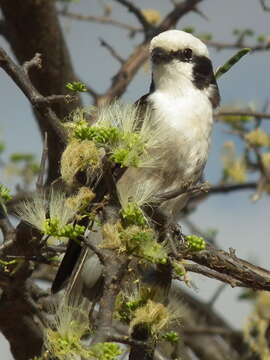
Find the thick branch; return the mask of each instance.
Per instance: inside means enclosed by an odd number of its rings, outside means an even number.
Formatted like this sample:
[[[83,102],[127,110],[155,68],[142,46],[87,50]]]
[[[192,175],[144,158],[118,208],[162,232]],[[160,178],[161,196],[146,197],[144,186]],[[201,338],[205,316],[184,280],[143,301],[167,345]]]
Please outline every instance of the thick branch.
[[[188,263],[190,264],[185,264],[185,269],[188,271],[198,273],[207,277],[222,281],[222,282],[227,283],[233,287],[238,286],[245,286],[242,282],[237,280],[230,276],[226,274],[224,274],[208,268],[202,265]]]
[[[8,37],[9,43],[19,63],[22,64],[32,58],[36,52],[42,54],[43,66],[42,70],[32,68],[29,74],[33,85],[39,93],[45,97],[55,94],[67,94],[66,83],[76,80],[68,50],[63,36],[56,9],[56,5],[54,0],[26,0],[22,1],[12,0],[0,0],[0,5],[6,26],[8,27]],[[48,119],[51,115],[44,110],[45,116],[34,109],[35,113],[42,136],[47,132],[48,136],[48,157],[49,162],[47,182],[51,182],[59,176],[59,160],[64,146],[62,141],[59,141],[59,136],[55,131]],[[72,103],[61,102],[52,105],[52,109],[61,121],[72,109],[78,106],[78,103]]]
[[[17,66],[1,47],[0,50],[0,65],[3,69],[12,79],[17,85],[28,99],[32,105],[40,115],[48,120],[51,126],[61,139],[64,143],[66,140],[66,135],[63,127],[59,119],[55,113],[48,104],[47,98],[43,96],[36,90],[31,81],[25,68],[29,70],[29,64],[33,65],[30,60],[25,67]],[[35,61],[35,58],[31,59]]]
[[[270,291],[270,271],[254,265],[244,260],[237,257],[231,248],[229,253],[221,250],[218,250],[213,247],[208,246],[207,250],[196,252],[191,252],[182,255],[186,259],[191,260],[196,263],[222,274],[219,280],[225,281],[221,277],[225,275],[229,276],[225,282],[229,282],[235,280],[235,284],[230,283],[234,286],[244,286],[256,290],[265,290]],[[203,272],[204,268],[202,268]]]
[[[195,9],[196,7],[203,0],[187,0],[180,3],[176,4],[175,8],[167,15],[160,25],[158,29],[158,33],[169,29],[176,25],[177,22],[185,15],[189,12]]]
[[[3,334],[9,341],[12,354],[16,360],[28,360],[40,354],[43,341],[43,337],[41,329],[34,317],[33,309],[31,304],[27,300],[29,296],[26,280],[30,274],[29,264],[25,263],[16,271],[15,275],[10,280],[1,297],[0,304],[1,311],[0,312],[0,327]]]
[[[0,19],[0,35],[4,37],[4,38],[8,40],[8,31],[7,26],[4,20],[2,19]]]
[[[97,321],[97,330],[92,343],[96,343],[106,341],[107,337],[110,332],[112,324],[115,303],[116,297],[120,290],[120,284],[127,268],[129,260],[124,256],[115,256],[115,252],[111,250],[104,250],[102,257],[102,259],[104,262],[104,288],[103,295],[100,301],[100,306]]]

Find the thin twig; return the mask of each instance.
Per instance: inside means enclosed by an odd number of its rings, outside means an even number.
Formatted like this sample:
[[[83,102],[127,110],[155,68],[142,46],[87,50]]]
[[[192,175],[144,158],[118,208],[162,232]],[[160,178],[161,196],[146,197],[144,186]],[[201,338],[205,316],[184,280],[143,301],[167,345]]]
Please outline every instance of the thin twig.
[[[204,41],[207,45],[207,46],[215,48],[216,50],[233,49],[240,49],[247,48],[251,49],[252,52],[262,51],[266,51],[270,49],[270,47],[268,44],[256,45],[254,46],[243,43],[239,44],[239,42],[231,43],[227,43],[210,40],[204,40]]]
[[[116,75],[113,76],[112,84],[105,93],[99,96],[96,100],[96,105],[102,105],[105,103],[111,102],[115,97],[119,97],[122,95],[133,78],[142,65],[144,64],[148,57],[149,42],[153,37],[161,32],[169,29],[176,25],[177,22],[185,15],[189,12],[192,11],[197,4],[203,0],[187,0],[178,4],[177,4],[175,8],[168,14],[157,28],[152,29],[152,31],[148,31],[146,38],[134,51],[120,68]]]
[[[186,334],[197,334],[214,335],[231,336],[235,336],[235,334],[239,334],[237,332],[223,327],[213,327],[215,326],[207,327],[198,327],[184,326],[183,329],[183,333]]]
[[[260,112],[251,111],[247,110],[234,110],[230,111],[220,111],[214,115],[218,118],[220,117],[233,116],[244,116],[253,117],[257,119],[270,119],[270,113]]]
[[[210,188],[206,195],[201,195],[204,196],[208,196],[214,194],[220,194],[225,193],[242,190],[256,189],[257,185],[257,182],[246,182],[248,183],[228,184],[223,184],[210,187]]]
[[[101,46],[105,47],[110,53],[114,58],[122,64],[126,61],[115,51],[115,50],[111,45],[107,43],[104,39],[100,38],[100,42]]]
[[[85,236],[87,237],[82,237],[81,239],[85,245],[95,253],[99,259],[102,264],[104,265],[106,261],[106,259],[102,251],[90,241],[89,237]]]
[[[105,16],[99,16],[85,15],[76,13],[72,13],[67,11],[59,11],[58,13],[63,16],[66,17],[76,20],[84,21],[93,22],[111,25],[128,30],[134,32],[142,32],[143,30],[142,28],[133,26],[113,19],[109,17]]]
[[[143,14],[141,10],[141,9],[134,5],[135,4],[130,1],[126,0],[114,0],[117,2],[121,4],[127,8],[128,10],[134,14],[139,22],[142,26],[144,30],[144,31],[146,35],[148,31],[152,29],[153,26],[147,20]]]
[[[38,191],[39,191],[43,190],[44,186],[44,179],[46,171],[46,162],[48,155],[48,151],[47,136],[47,132],[45,132],[44,137],[43,149],[42,154],[40,166],[39,173],[36,183],[36,187]]]
[[[195,7],[193,11],[202,17],[204,20],[209,21],[209,17],[206,16],[208,15],[206,15],[200,10],[196,8]]]
[[[219,297],[226,287],[226,284],[220,284],[217,288],[216,290],[208,302],[209,307],[213,307],[213,306]]]

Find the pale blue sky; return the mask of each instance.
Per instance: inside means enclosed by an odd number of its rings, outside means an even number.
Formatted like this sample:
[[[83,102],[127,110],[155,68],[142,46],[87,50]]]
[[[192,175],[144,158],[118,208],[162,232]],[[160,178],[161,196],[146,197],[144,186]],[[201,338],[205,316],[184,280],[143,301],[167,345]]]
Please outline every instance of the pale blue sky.
[[[202,204],[192,218],[203,228],[219,228],[218,242],[225,249],[235,247],[239,256],[257,261],[261,265],[269,268],[270,234],[268,221],[270,208],[269,197],[265,197],[256,204],[250,203],[250,192],[244,192],[238,195],[214,196]],[[64,18],[62,24],[74,63],[75,69],[82,79],[99,91],[103,91],[109,86],[111,77],[118,69],[118,64],[99,43],[98,38],[102,37],[115,47],[124,58],[141,39],[139,35],[130,41],[126,32],[110,26],[75,22]],[[194,26],[198,32],[212,32],[216,41],[230,41],[233,28],[254,28],[257,34],[263,33],[270,36],[269,25],[270,13],[264,13],[259,6],[259,1],[249,0],[206,0],[199,6],[209,18],[209,22],[194,13],[184,18],[178,25],[179,29],[188,26]],[[40,137],[27,100],[6,75],[0,70],[0,105],[1,109],[0,134],[6,142],[8,155],[13,152],[33,152],[40,156],[41,148]],[[222,98],[222,104],[235,103],[244,104],[248,103],[257,104],[258,108],[269,98],[269,67],[270,51],[248,55],[220,80],[219,84]],[[248,311],[247,304],[235,302],[239,290],[229,288],[222,294],[215,307],[236,326],[241,326]],[[225,139],[229,139],[222,126],[216,126],[213,137],[213,143],[206,171],[206,179],[212,182],[218,181],[220,172],[219,151]],[[123,100],[133,102],[149,89],[149,73],[142,69],[128,88]],[[205,299],[210,298],[218,282],[196,276],[197,294]],[[74,10],[86,14],[101,14],[100,2],[96,0],[82,0],[73,6]],[[158,8],[163,16],[171,6],[170,0],[137,0],[136,3],[143,8]],[[111,16],[131,24],[137,24],[133,16],[112,1],[113,11]],[[234,51],[217,52],[210,50],[215,67],[223,63]],[[0,45],[10,52],[9,46],[0,37]],[[1,173],[0,181],[8,182]],[[89,101],[87,96],[84,96],[85,104]]]

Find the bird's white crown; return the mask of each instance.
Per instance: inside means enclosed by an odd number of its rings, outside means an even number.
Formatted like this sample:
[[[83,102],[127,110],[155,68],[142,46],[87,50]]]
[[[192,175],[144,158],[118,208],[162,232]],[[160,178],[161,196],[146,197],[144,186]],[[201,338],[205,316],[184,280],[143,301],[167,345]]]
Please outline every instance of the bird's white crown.
[[[204,56],[209,57],[209,53],[207,48],[205,44],[200,40],[194,36],[189,33],[179,30],[170,30],[163,32],[153,38],[150,44],[150,54],[153,49],[159,47],[167,51],[175,51],[182,50],[186,48],[190,48],[193,52],[195,54],[199,56]]]

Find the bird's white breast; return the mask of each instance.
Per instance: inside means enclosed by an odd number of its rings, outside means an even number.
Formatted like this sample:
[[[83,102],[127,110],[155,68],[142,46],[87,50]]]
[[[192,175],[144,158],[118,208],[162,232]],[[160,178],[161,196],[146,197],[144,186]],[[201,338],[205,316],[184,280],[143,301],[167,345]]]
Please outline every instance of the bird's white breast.
[[[168,159],[167,167],[175,172],[175,181],[188,182],[196,182],[201,174],[207,158],[210,140],[212,125],[212,106],[205,93],[202,91],[189,87],[184,94],[179,94],[168,91],[156,91],[149,96],[149,100],[152,105],[154,110],[153,115],[156,119],[164,124],[168,132],[167,135],[168,141],[166,145],[169,149],[169,155],[171,152],[171,159]]]

